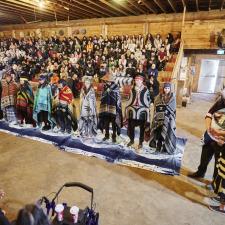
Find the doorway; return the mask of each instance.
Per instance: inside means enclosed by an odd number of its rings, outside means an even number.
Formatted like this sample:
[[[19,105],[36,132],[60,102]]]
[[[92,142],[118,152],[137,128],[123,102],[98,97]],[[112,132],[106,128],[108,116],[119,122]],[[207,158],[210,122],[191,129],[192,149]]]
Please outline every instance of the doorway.
[[[198,87],[198,92],[207,93],[215,93],[216,86],[217,82],[218,71],[220,60],[216,59],[202,59],[201,64],[200,74],[199,78]]]

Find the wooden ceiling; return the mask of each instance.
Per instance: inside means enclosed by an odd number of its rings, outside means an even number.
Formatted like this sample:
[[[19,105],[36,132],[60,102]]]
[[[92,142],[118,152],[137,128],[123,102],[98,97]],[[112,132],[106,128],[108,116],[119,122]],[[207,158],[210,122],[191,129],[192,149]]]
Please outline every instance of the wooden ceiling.
[[[222,10],[225,6],[225,0],[0,0],[0,25],[13,24],[20,24],[31,23],[35,21],[45,21],[86,19],[95,18],[112,17],[147,14],[174,13],[182,12],[185,5],[187,12],[206,11],[216,9]]]

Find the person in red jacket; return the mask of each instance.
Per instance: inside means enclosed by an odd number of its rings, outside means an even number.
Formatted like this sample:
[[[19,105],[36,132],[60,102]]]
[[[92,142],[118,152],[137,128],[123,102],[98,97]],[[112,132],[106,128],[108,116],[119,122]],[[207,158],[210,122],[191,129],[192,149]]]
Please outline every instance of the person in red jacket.
[[[71,90],[68,86],[65,80],[61,79],[60,81],[59,79],[59,91],[58,98],[59,102],[57,107],[56,110],[56,119],[62,133],[66,132],[65,131],[70,134],[73,128],[74,131],[75,130],[77,129],[77,122],[75,118],[75,111],[73,105],[72,107],[73,98],[73,94]]]

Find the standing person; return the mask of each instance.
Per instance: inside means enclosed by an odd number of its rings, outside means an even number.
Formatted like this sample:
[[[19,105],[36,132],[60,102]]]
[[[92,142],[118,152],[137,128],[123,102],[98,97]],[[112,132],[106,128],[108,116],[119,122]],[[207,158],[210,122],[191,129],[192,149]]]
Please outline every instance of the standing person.
[[[209,206],[210,210],[214,211],[219,212],[225,215],[225,162],[225,112],[225,108],[222,108],[214,113],[211,122],[208,118],[208,122],[211,123],[209,131],[207,131],[207,133],[211,140],[208,139],[209,143],[213,141],[217,143],[214,145],[214,149],[215,153],[214,152],[215,158],[215,165],[213,177],[212,187],[214,191],[214,193],[218,196],[214,197],[211,197],[211,201],[212,200],[220,205],[216,206],[211,205]]]
[[[84,76],[83,78],[84,86],[82,90],[81,89],[80,100],[80,112],[79,127],[79,131],[82,137],[83,136],[88,137],[92,137],[96,135],[97,133],[97,112],[95,92],[92,86],[93,79],[92,77]]]
[[[74,99],[75,98],[78,98],[80,94],[80,90],[81,86],[80,88],[81,85],[78,75],[74,73],[75,74],[71,74],[73,75],[67,79],[67,83],[73,94]]]
[[[26,77],[21,77],[20,80],[20,85],[17,94],[17,101],[16,105],[17,113],[17,117],[20,122],[20,124],[22,127],[24,123],[24,119],[26,124],[32,124],[34,127],[35,125],[33,118],[33,111],[34,97],[32,89]]]
[[[219,197],[213,198],[218,200],[216,201],[219,202],[220,205],[218,206],[214,206],[210,205],[209,208],[213,211],[219,212],[223,214],[225,214],[225,179],[225,175],[224,173],[225,167],[223,162],[225,161],[225,151],[223,150],[221,155],[219,158],[217,166],[218,168],[218,172],[217,176],[214,177],[213,182],[213,187],[214,191],[217,195]]]
[[[149,80],[146,81],[147,88],[149,89],[151,101],[153,104],[154,102],[155,97],[159,94],[159,83],[157,79],[158,78],[153,77],[155,76],[151,76],[150,75]]]
[[[158,69],[157,69],[155,64],[153,63],[149,69],[148,70],[148,75],[149,77],[152,76],[157,79],[158,75]]]
[[[149,146],[153,148],[156,148],[156,151],[161,152],[165,152],[169,154],[174,154],[176,151],[176,100],[174,95],[171,90],[171,84],[169,83],[164,83],[163,93],[158,95],[155,99],[154,104],[154,115],[151,130],[150,138],[150,142]]]
[[[3,115],[6,121],[10,123],[17,124],[16,109],[16,98],[18,89],[17,85],[14,81],[12,75],[10,71],[7,71],[5,76],[5,80],[2,80],[2,91],[1,102],[1,106],[3,111]]]
[[[1,77],[0,79],[0,120],[3,119],[3,113],[1,103],[2,90],[2,86]]]
[[[219,98],[209,110],[205,118],[206,131],[204,135],[204,143],[202,147],[202,151],[201,156],[200,163],[196,172],[189,174],[188,176],[192,178],[202,178],[204,177],[207,170],[208,165],[214,155],[215,157],[215,165],[214,174],[216,171],[216,163],[218,160],[220,152],[222,147],[218,145],[217,141],[210,138],[209,138],[213,130],[211,126],[212,124],[213,116],[218,110],[225,109],[225,89],[224,89],[221,96]]]
[[[39,84],[37,92],[35,96],[33,114],[33,118],[36,122],[38,126],[39,127],[43,130],[46,131],[51,129],[53,124],[51,113],[52,113],[52,93],[50,85],[49,85],[47,80],[47,76],[42,74],[39,78]],[[44,123],[44,126],[42,127],[42,123]]]
[[[145,87],[143,83],[144,79],[142,76],[136,76],[135,79],[135,85],[131,91],[127,106],[125,110],[126,118],[128,121],[128,127],[127,132],[130,139],[130,141],[127,146],[130,146],[134,144],[135,132],[135,127],[138,126],[140,127],[140,131],[139,142],[138,148],[142,148],[142,144],[144,140],[144,133],[146,126],[147,122],[149,125],[150,121],[150,113],[149,108],[151,103],[149,90]]]
[[[102,79],[105,83],[104,90],[102,94],[100,105],[99,120],[98,126],[102,131],[105,130],[105,136],[103,140],[104,141],[109,139],[109,128],[111,122],[112,124],[112,128],[113,132],[112,136],[112,140],[115,144],[116,140],[116,134],[120,136],[122,124],[122,115],[121,98],[118,85],[115,84],[115,79],[112,75],[108,73]]]
[[[59,79],[59,94],[58,98],[59,102],[58,106],[56,108],[56,116],[58,124],[60,128],[60,130],[63,134],[66,131],[69,135],[71,132],[73,128],[74,132],[77,128],[77,122],[75,116],[75,110],[73,107],[73,94],[71,90],[68,86],[65,80],[61,79],[60,81]]]
[[[28,206],[27,204],[24,208],[20,209],[19,214],[18,212],[17,218],[15,224],[16,225],[50,225],[48,218],[42,209],[38,205],[30,204]]]

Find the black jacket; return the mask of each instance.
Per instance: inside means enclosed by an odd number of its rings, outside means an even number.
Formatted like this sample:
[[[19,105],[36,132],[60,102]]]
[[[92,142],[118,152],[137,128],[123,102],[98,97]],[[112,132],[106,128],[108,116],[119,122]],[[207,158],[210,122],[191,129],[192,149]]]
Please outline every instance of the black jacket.
[[[0,210],[0,225],[11,225],[7,218],[3,213],[1,209]]]

